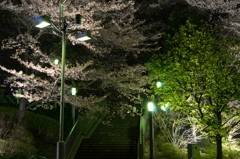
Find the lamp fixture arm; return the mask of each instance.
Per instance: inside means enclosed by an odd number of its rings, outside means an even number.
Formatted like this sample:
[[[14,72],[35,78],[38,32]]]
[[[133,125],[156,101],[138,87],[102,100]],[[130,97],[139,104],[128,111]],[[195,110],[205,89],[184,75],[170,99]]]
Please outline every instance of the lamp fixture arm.
[[[67,0],[64,0],[62,4],[64,4],[66,1]]]
[[[62,32],[61,29],[58,28],[55,24],[51,22],[51,24],[57,31]]]
[[[59,9],[60,7],[59,16],[59,26],[62,27],[63,30],[65,26],[64,16],[63,11],[64,13],[64,4],[60,4]]]
[[[59,7],[51,18],[51,21],[55,16],[58,11],[59,11],[60,7]]]
[[[72,23],[76,22],[74,21],[70,22],[67,24],[67,25],[65,29],[66,29],[66,32],[68,30]]]

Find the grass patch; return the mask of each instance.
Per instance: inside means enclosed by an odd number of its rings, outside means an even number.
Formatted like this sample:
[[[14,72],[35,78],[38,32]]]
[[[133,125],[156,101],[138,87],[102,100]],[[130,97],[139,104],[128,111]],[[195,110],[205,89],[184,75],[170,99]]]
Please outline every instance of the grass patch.
[[[187,153],[188,155],[187,148],[179,148],[175,145],[171,143],[168,142],[164,136],[165,135],[157,135],[159,136],[155,136],[154,143],[154,158],[159,159],[157,158],[166,159],[186,159],[188,158]],[[240,159],[240,146],[239,141],[234,141],[236,142],[223,142],[223,159]],[[215,159],[216,157],[216,145],[210,142],[210,140],[205,139],[201,145],[200,147],[201,151],[200,155],[200,159]],[[144,150],[144,157],[145,159],[149,159],[150,157],[150,144],[149,139],[148,137],[145,141]]]
[[[11,159],[22,158],[26,159],[27,158],[39,158],[39,156],[43,156],[40,158],[55,159],[56,157],[56,144],[58,140],[59,124],[55,119],[50,118],[43,115],[39,115],[35,113],[27,111],[25,117],[24,121],[23,126],[19,127],[17,123],[18,112],[17,108],[8,107],[4,107],[0,106],[0,154],[1,158]]]

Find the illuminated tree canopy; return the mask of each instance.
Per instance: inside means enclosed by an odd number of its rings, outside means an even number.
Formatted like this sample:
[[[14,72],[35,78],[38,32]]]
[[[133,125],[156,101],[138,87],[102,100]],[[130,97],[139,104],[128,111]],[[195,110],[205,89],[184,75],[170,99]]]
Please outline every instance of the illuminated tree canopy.
[[[237,129],[239,129],[240,116],[240,104],[238,100],[240,99],[240,93],[239,78],[240,80],[239,67],[240,62],[239,55],[239,45],[232,39],[222,37],[222,36],[214,31],[210,25],[202,21],[200,25],[196,25],[190,19],[181,27],[179,32],[172,36],[168,34],[165,34],[165,42],[164,47],[167,51],[167,54],[155,56],[149,64],[149,70],[153,79],[164,81],[165,85],[163,89],[157,89],[155,86],[155,93],[160,95],[163,103],[169,101],[175,110],[181,110],[187,115],[196,120],[197,124],[204,128],[204,132],[210,135],[216,137],[217,147],[217,158],[222,158],[222,138],[227,137]]]
[[[147,83],[146,76],[142,75],[146,72],[145,66],[137,64],[130,64],[127,60],[128,55],[134,56],[137,59],[142,52],[149,52],[160,49],[155,43],[146,43],[145,41],[152,38],[143,35],[137,28],[145,22],[137,19],[133,16],[137,10],[134,5],[134,1],[112,1],[108,2],[94,1],[78,1],[66,0],[64,14],[66,22],[70,22],[74,20],[76,14],[82,14],[81,26],[77,26],[71,25],[69,30],[87,30],[91,31],[92,39],[90,42],[80,42],[72,35],[68,35],[68,43],[75,45],[79,44],[82,45],[80,49],[71,49],[71,45],[67,45],[67,53],[71,59],[67,58],[65,78],[66,78],[66,97],[65,101],[69,103],[73,104],[77,107],[92,110],[101,111],[102,109],[95,106],[95,104],[107,97],[110,103],[115,101],[114,108],[118,111],[124,107],[132,107],[131,105],[139,101],[137,94],[145,94],[149,91],[144,87]],[[15,92],[14,95],[23,99],[27,99],[31,104],[27,106],[25,102],[20,102],[20,110],[24,111],[32,107],[35,101],[45,108],[49,108],[46,103],[58,100],[60,93],[60,88],[61,66],[54,64],[53,60],[54,56],[61,57],[59,51],[62,47],[58,44],[62,35],[50,27],[41,30],[34,27],[34,23],[33,19],[42,15],[46,15],[52,18],[53,23],[58,24],[58,9],[60,1],[46,0],[48,1],[27,1],[23,0],[18,4],[7,1],[1,2],[0,6],[2,10],[9,11],[13,16],[13,22],[16,26],[16,30],[15,35],[2,41],[2,49],[7,50],[15,50],[11,58],[18,61],[24,69],[9,69],[4,66],[0,66],[1,69],[13,75],[4,81],[13,88],[17,88],[21,94]],[[67,92],[72,86],[76,86],[80,88],[82,92],[89,92],[80,94],[76,97],[68,96]],[[52,38],[52,40],[47,39],[50,44],[43,46],[44,38]],[[89,50],[85,50],[89,55],[83,52],[82,46],[86,46]]]

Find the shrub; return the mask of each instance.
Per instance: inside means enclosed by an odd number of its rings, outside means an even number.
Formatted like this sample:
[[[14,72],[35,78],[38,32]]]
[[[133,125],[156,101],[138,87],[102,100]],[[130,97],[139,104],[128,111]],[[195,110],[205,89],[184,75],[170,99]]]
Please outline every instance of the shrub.
[[[227,148],[223,148],[223,158],[226,159],[239,159],[240,157],[240,152],[238,151]]]
[[[38,115],[32,112],[26,112],[25,120],[24,121],[27,128],[33,131],[39,135],[43,136],[54,142],[57,141],[58,137],[59,136],[55,135],[59,133],[59,124],[56,120],[42,115]]]
[[[26,130],[23,126],[20,126],[14,122],[13,121],[11,115],[2,115],[1,113],[0,123],[1,123],[0,127],[1,131],[0,136],[0,149],[1,147],[0,155],[2,159],[4,154],[4,158],[15,158],[17,157],[15,156],[20,156],[16,158],[27,158],[31,155],[30,154],[37,152],[36,151],[36,149],[34,145],[34,139],[31,133]]]
[[[55,142],[56,141],[58,140],[58,136],[56,134],[60,133],[59,132],[59,123],[54,119],[41,115],[36,114],[36,113],[26,111],[24,123],[25,127],[37,134],[45,137]],[[5,121],[9,121],[9,120],[15,123],[17,123],[18,110],[16,108],[6,107],[1,107],[0,105],[0,118],[4,120]],[[1,128],[0,130],[0,135],[1,133]],[[1,127],[1,123],[0,121],[0,125]]]
[[[239,148],[238,143],[230,142],[231,147],[230,145],[226,146],[226,145],[223,141],[223,159],[239,159],[240,157],[240,151],[239,151],[235,149],[232,148],[235,147]],[[201,159],[215,159],[216,157],[216,144],[210,143],[208,140],[208,144],[204,147],[203,152],[205,152],[201,154]]]
[[[211,155],[205,153],[201,153],[200,156],[201,154],[200,159],[215,159],[215,158],[217,158],[212,156],[211,158]],[[213,157],[213,158],[212,158],[212,157]]]
[[[159,155],[159,158],[166,159],[185,159],[187,158],[187,154],[185,150],[183,149],[178,149],[178,147],[177,146],[170,143],[163,143],[162,146],[162,151],[158,152],[159,151],[155,150],[157,154],[155,155]],[[156,157],[157,159],[157,156]]]
[[[178,146],[171,143],[165,142],[167,141],[165,137],[160,135],[156,137],[154,141],[154,158],[169,159],[185,159],[187,158],[187,154],[186,149],[179,149]],[[149,159],[150,153],[149,139],[148,138],[145,142],[144,149],[144,157],[145,159]]]
[[[194,123],[194,119],[191,119],[183,115],[182,112],[176,111],[171,111],[166,114],[165,112],[160,111],[154,114],[154,129],[159,131],[162,135],[164,135],[168,142],[171,143],[179,148],[183,148],[187,146],[188,143],[197,142],[205,137],[204,136],[204,135],[200,133],[196,133],[201,129],[195,124]]]
[[[58,135],[59,131],[58,129],[59,123],[54,119],[41,115],[31,112],[26,112],[24,121],[23,126],[18,127],[17,121],[18,113],[17,108],[5,107],[0,107],[0,158],[13,159],[17,159],[15,158],[21,159],[21,158],[25,159],[30,157],[41,158],[47,157],[49,159],[56,158],[56,143],[58,139]],[[46,146],[48,147],[46,150]]]

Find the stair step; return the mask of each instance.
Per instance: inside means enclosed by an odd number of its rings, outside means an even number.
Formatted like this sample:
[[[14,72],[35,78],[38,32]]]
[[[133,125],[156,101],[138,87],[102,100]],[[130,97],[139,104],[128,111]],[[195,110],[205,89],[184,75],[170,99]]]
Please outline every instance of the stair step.
[[[114,146],[110,145],[112,146],[107,145],[99,147],[100,146],[92,145],[84,145],[86,146],[82,147],[82,149],[79,149],[79,151],[89,149],[115,149],[119,150],[130,149],[136,149],[136,145],[128,145]]]
[[[76,159],[137,159],[137,157],[135,156],[127,156],[129,155],[121,156],[116,156],[118,155],[112,156],[104,156],[106,155],[102,156],[97,154],[94,156],[87,156],[89,155],[85,156],[80,156],[76,155],[75,158]]]
[[[79,151],[77,151],[81,153],[79,154],[86,152],[90,153],[88,152],[97,153],[106,153],[107,151],[108,154],[115,153],[113,154],[118,153],[126,153],[135,152],[138,150],[136,149],[82,149]]]
[[[91,159],[138,159],[136,157],[122,156],[121,157],[117,156],[111,157],[113,156],[106,157],[108,156],[102,156],[104,157],[98,156],[91,156]],[[75,157],[74,159],[89,159],[89,157],[87,156],[83,156],[79,157]]]
[[[118,125],[120,126],[108,127],[103,127],[96,129],[99,130],[107,130],[105,129],[110,130],[118,129],[121,130],[124,129],[122,130],[127,129],[135,129],[138,127],[136,126],[131,126],[133,125],[129,126],[124,126]]]
[[[94,145],[104,146],[105,145],[113,145],[113,146],[117,144],[122,145],[129,145],[130,146],[138,144],[137,143],[137,141],[118,141],[114,142],[114,141],[109,142],[101,141],[94,142],[94,141],[91,142],[90,140],[89,142],[85,142],[81,143],[80,147],[81,146]]]
[[[136,136],[136,132],[134,133],[135,132],[130,133],[126,133],[114,132],[95,132],[97,133],[93,133],[92,136],[107,136],[105,137],[112,136],[129,136],[127,137],[132,136],[134,136],[132,137]]]
[[[75,159],[137,159],[137,147],[139,131],[139,117],[131,117],[127,115],[125,119],[123,120],[119,117],[112,120],[110,127],[109,125],[99,124],[95,131],[93,133],[90,138],[82,140],[80,147],[79,147],[75,156]]]
[[[118,151],[114,152],[115,151],[101,151],[97,152],[93,151],[89,151],[85,153],[84,152],[80,152],[78,153],[79,155],[77,156],[83,156],[88,155],[89,157],[92,156],[98,156],[96,155],[100,156],[104,155],[109,156],[123,156],[121,155],[126,156],[136,156],[137,151],[119,152],[121,151],[116,152]]]

